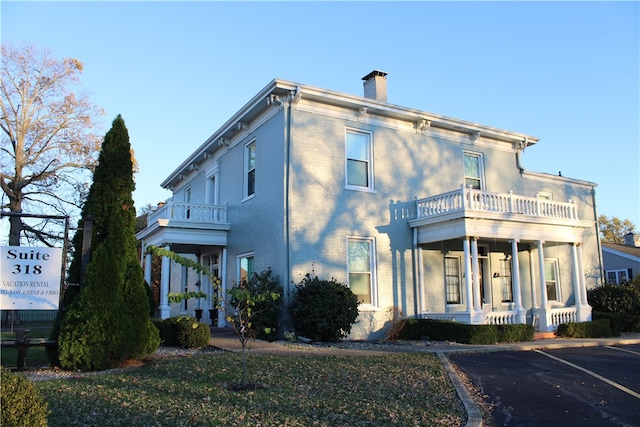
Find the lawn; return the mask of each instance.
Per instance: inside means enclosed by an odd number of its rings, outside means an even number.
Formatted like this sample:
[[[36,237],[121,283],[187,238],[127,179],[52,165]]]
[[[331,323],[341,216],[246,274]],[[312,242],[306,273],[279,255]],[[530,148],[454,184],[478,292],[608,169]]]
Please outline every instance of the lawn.
[[[49,419],[50,426],[335,426],[462,426],[467,416],[437,356],[430,354],[390,354],[370,356],[311,356],[250,354],[248,358],[249,380],[260,385],[254,391],[233,391],[233,386],[241,377],[239,354],[220,352],[154,360],[143,366],[119,372],[72,379],[37,382],[37,387],[48,402],[51,413]]]

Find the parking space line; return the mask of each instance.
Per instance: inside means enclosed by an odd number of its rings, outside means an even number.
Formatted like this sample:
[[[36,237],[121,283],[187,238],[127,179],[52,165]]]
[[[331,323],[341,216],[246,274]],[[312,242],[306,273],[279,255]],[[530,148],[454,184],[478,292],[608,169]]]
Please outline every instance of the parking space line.
[[[613,349],[626,352],[637,355],[640,355],[640,352],[638,352],[626,349],[610,346],[603,346],[606,348]]]
[[[539,350],[533,350],[536,352],[543,355],[560,362],[584,372],[628,394],[639,399],[640,399],[640,394],[630,389],[619,384],[589,370],[557,357]]]

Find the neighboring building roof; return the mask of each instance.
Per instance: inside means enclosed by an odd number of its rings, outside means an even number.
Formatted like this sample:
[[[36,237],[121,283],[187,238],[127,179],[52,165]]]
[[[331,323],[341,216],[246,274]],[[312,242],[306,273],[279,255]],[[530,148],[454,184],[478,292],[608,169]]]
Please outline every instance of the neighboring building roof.
[[[640,262],[640,247],[636,247],[622,244],[603,242],[602,245],[602,249],[603,251],[628,258],[637,262]]]

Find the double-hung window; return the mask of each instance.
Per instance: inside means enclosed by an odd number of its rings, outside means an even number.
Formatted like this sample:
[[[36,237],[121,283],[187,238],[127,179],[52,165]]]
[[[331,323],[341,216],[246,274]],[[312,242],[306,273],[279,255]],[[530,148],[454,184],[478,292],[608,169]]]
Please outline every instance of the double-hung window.
[[[512,260],[506,258],[500,260],[500,268],[501,290],[501,301],[504,303],[513,302],[512,275]]]
[[[346,130],[346,184],[347,188],[356,189],[373,189],[372,168],[372,164],[371,160],[372,156],[371,135],[370,133],[352,130]]]
[[[245,176],[244,197],[247,198],[253,196],[255,193],[255,180],[256,158],[256,145],[255,140],[245,145],[245,163],[244,168],[245,172]]]
[[[484,190],[483,174],[484,175],[482,154],[469,152],[464,152],[464,172],[465,186],[471,186],[472,189]]]
[[[630,275],[628,274],[628,270],[625,269],[621,270],[606,270],[607,284],[617,284],[619,285],[625,283],[629,280]]]
[[[348,238],[348,267],[349,287],[356,296],[360,302],[364,304],[375,305],[375,277],[374,273],[375,269],[375,255],[374,240],[370,239]]]
[[[544,263],[545,277],[546,286],[547,294],[547,299],[550,301],[559,301],[560,299],[559,281],[558,266],[558,261],[554,259],[545,259]]]
[[[457,257],[445,257],[445,278],[446,300],[446,304],[462,304],[461,293],[460,264],[460,259]]]

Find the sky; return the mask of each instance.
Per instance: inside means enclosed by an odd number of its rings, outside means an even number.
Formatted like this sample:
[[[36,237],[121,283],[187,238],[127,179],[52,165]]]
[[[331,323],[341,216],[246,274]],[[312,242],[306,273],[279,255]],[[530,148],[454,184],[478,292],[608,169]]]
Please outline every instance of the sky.
[[[526,170],[550,173],[595,183],[598,213],[630,220],[640,229],[640,2],[416,2],[242,2],[199,1],[195,2],[0,1],[1,43],[24,44],[49,49],[59,58],[71,57],[83,61],[82,88],[105,113],[97,133],[104,136],[119,113],[124,118],[139,167],[134,195],[137,208],[163,201],[172,195],[159,185],[201,144],[268,83],[276,78],[362,96],[362,77],[375,69],[387,72],[389,103],[538,137],[541,141],[526,150],[521,161]]]

